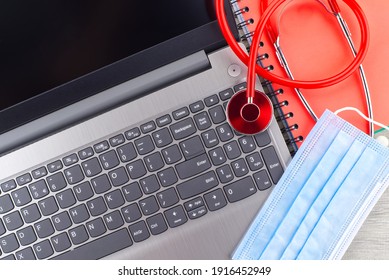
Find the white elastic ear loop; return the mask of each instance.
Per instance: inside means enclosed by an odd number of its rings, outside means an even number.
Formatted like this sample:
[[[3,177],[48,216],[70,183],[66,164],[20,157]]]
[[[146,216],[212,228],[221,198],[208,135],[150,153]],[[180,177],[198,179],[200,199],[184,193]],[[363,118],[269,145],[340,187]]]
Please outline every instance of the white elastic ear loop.
[[[389,131],[389,127],[381,123],[369,118],[362,113],[359,109],[352,107],[345,107],[335,111],[334,114],[337,115],[342,112],[347,111],[352,111],[356,112],[363,118],[367,121],[372,123],[388,131]],[[376,137],[378,138],[376,140],[382,144],[384,146],[385,146],[389,147],[389,139],[385,136],[381,135],[383,136]]]

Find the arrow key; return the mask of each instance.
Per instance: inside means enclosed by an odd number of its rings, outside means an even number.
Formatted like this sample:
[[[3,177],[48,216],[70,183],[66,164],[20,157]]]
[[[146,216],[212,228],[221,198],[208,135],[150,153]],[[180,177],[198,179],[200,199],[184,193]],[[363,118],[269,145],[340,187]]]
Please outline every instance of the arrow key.
[[[185,214],[185,212],[182,206],[180,205],[177,206],[168,210],[164,212],[166,219],[168,223],[171,228],[177,227],[187,222],[187,218]]]

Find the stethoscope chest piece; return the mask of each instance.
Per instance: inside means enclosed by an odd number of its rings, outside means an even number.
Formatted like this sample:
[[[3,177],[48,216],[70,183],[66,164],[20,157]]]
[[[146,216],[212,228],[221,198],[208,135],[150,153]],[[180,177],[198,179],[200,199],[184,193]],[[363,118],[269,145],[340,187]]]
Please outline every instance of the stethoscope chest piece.
[[[246,90],[242,90],[234,95],[229,102],[226,109],[227,115],[228,120],[230,124],[237,132],[248,135],[256,134],[262,132],[267,129],[271,122],[272,117],[273,113],[273,107],[271,102],[269,98],[262,92],[256,90],[253,98],[248,98]]]

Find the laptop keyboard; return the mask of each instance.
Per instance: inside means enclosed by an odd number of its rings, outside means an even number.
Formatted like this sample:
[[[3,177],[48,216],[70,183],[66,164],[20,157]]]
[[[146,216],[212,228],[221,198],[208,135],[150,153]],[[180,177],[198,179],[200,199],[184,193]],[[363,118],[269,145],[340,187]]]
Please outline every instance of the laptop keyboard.
[[[277,183],[284,171],[267,132],[252,136],[239,135],[231,129],[226,119],[225,108],[230,97],[246,85],[241,84],[181,108],[80,149],[0,184],[0,259],[98,259],[139,242],[146,242],[151,235],[156,236],[204,216],[213,211],[220,211],[230,203],[238,202]]]

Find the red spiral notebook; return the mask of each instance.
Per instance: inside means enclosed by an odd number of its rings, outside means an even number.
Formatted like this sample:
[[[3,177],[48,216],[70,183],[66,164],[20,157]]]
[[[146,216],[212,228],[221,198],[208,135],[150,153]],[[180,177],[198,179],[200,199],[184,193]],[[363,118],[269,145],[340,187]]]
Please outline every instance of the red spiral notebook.
[[[353,59],[352,53],[335,17],[326,10],[317,0],[293,0],[284,9],[280,20],[277,12],[270,20],[277,31],[277,25],[280,31],[280,44],[288,62],[295,79],[304,80],[315,80],[332,76],[344,69]],[[357,0],[367,17],[370,31],[370,43],[367,55],[363,63],[364,68],[371,94],[374,119],[379,122],[389,125],[389,96],[387,90],[389,79],[389,71],[387,67],[389,62],[389,38],[387,34],[389,27],[389,0]],[[264,83],[279,115],[279,120],[288,143],[296,151],[315,123],[293,89],[265,81]],[[358,71],[341,83],[327,88],[311,90],[301,89],[302,93],[319,118],[326,108],[334,111],[340,108],[348,106],[357,107],[367,116],[367,109],[363,87]],[[242,39],[251,42],[250,38],[260,17],[260,0],[231,0],[239,26],[243,35]],[[263,55],[260,63],[265,67],[271,66],[275,74],[287,77],[275,54],[274,48],[268,37],[264,35],[259,53]],[[342,14],[351,32],[354,43],[358,50],[360,41],[360,33],[357,20],[350,9],[342,1],[338,1]],[[343,112],[340,116],[367,133],[369,129],[369,124],[355,113],[351,112]],[[299,128],[290,130],[288,127],[294,128],[296,123]],[[273,94],[279,91],[283,94]],[[376,132],[380,128],[375,127]]]

